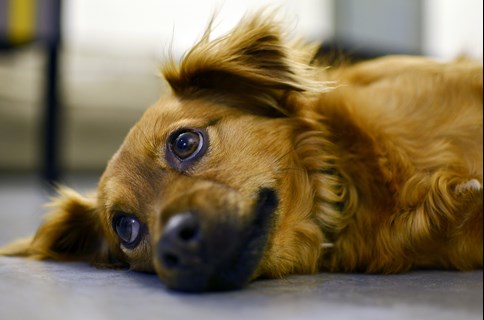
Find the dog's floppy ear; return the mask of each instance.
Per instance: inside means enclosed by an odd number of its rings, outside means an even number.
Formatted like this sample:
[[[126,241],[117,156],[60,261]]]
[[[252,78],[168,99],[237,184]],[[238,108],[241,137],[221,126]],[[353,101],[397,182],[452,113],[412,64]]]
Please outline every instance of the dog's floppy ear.
[[[304,45],[300,42],[285,43],[283,34],[278,23],[272,18],[265,14],[259,14],[243,19],[229,34],[214,40],[209,40],[211,22],[201,40],[186,54],[178,66],[172,60],[163,67],[163,75],[177,95],[182,98],[205,97],[212,98],[223,97],[224,101],[257,113],[280,115],[289,115],[290,113],[285,107],[285,100],[289,92],[319,92],[327,90],[328,86],[324,83],[317,81],[310,62],[315,52],[316,46]]]
[[[16,241],[0,249],[0,255],[11,256],[19,256],[28,257],[36,259],[49,259],[65,261],[86,261],[100,265],[109,265],[109,253],[108,246],[103,235],[96,209],[96,201],[82,196],[70,189],[62,188],[59,191],[59,196],[49,205],[52,209],[38,229],[34,237],[22,239]]]

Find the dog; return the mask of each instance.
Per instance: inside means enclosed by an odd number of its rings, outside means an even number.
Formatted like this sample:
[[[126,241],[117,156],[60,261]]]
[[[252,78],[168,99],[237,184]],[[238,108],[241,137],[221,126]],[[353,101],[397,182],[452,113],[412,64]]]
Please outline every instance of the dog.
[[[266,14],[245,16],[231,32],[214,40],[210,39],[210,26],[195,46],[177,64],[170,58],[161,71],[170,87],[132,128],[102,174],[95,196],[83,196],[63,186],[50,205],[51,210],[33,237],[16,241],[1,249],[0,255],[64,261],[87,261],[98,267],[124,268],[157,274],[168,289],[193,292],[239,289],[256,278],[278,278],[293,274],[312,274],[318,272],[357,272],[391,274],[417,269],[444,269],[467,270],[483,268],[482,186],[483,150],[482,64],[464,59],[443,63],[417,56],[389,56],[331,68],[313,56],[318,46],[288,39],[282,24]]]

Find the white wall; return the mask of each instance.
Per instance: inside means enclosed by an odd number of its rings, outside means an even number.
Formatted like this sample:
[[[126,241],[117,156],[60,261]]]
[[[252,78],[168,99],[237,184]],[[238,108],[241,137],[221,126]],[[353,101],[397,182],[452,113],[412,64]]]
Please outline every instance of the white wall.
[[[301,34],[312,40],[320,40],[331,37],[333,33],[333,2],[338,0],[136,0],[70,0],[65,2],[64,21],[67,48],[75,50],[101,52],[120,55],[137,55],[141,53],[149,53],[160,57],[173,40],[173,48],[176,53],[181,53],[190,47],[201,34],[213,12],[219,10],[219,17],[215,34],[223,33],[235,24],[245,12],[266,6],[281,7],[288,17],[294,27],[296,34]],[[425,54],[445,59],[449,59],[461,54],[465,54],[482,59],[483,53],[483,0],[422,0],[424,12],[423,37],[423,50]]]
[[[296,31],[311,39],[320,39],[332,33],[331,6],[331,0],[216,0],[171,0],[71,0],[65,3],[64,14],[64,25],[66,44],[68,48],[74,48],[84,50],[105,50],[116,51],[121,54],[136,53],[142,51],[159,53],[173,41],[173,50],[178,51],[183,51],[189,48],[203,32],[214,10],[219,10],[215,34],[219,34],[231,28],[245,12],[266,6],[280,7],[294,23]]]
[[[450,59],[462,54],[477,58],[482,60],[483,54],[483,0],[426,0],[425,4],[424,21],[424,40],[423,49],[426,54],[445,59]]]

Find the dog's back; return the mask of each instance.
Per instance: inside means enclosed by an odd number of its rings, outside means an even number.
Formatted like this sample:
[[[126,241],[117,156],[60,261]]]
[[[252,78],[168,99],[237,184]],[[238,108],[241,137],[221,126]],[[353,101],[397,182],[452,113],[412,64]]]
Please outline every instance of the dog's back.
[[[483,156],[482,121],[482,64],[464,60],[443,64],[421,57],[391,56],[322,72],[326,80],[337,80],[338,88],[321,96],[314,109],[325,117],[324,124],[329,127],[339,160],[339,169],[355,192],[348,193],[355,195],[349,201],[357,209],[349,208],[346,214],[357,216],[352,224],[345,225],[343,233],[336,236],[337,242],[333,257],[327,264],[330,269],[359,269],[392,272],[394,265],[401,269],[401,261],[408,261],[407,267],[433,267],[445,265],[465,269],[482,266],[482,178]],[[394,259],[400,255],[400,262]]]

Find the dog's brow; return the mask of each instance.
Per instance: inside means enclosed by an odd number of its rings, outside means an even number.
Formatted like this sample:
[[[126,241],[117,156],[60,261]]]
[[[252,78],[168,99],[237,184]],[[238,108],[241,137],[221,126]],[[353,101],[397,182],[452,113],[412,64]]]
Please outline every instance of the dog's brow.
[[[207,127],[211,126],[215,126],[221,119],[222,118],[214,118],[216,119],[212,119],[207,123]]]
[[[133,213],[133,214],[137,211],[123,204],[119,201],[110,201],[105,207],[107,211],[111,214],[115,213],[116,212]]]
[[[101,196],[99,200],[104,204],[103,206],[106,211],[107,212],[111,213],[118,212],[133,213],[133,215],[137,211],[133,206],[128,203],[126,203],[126,198],[127,198],[126,194],[119,194],[115,196],[111,195],[111,196],[104,194],[105,195]]]

